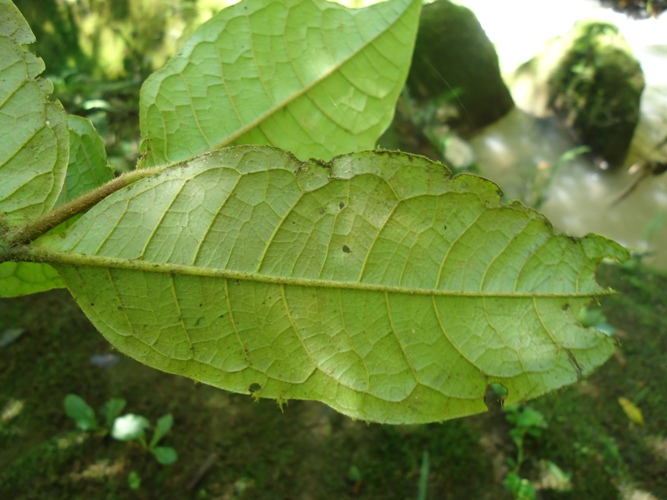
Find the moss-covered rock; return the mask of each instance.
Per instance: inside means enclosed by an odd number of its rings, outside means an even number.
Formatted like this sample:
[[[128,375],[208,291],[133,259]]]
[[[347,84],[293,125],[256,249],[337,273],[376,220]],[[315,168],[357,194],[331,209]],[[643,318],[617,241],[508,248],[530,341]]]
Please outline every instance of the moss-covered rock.
[[[583,142],[591,147],[592,151],[612,168],[623,166],[639,116],[640,97],[644,86],[643,72],[639,63],[617,27],[608,23],[584,22],[577,24],[573,30],[563,41],[565,45],[562,60],[549,79],[549,104],[559,114],[565,117]]]
[[[411,95],[420,102],[447,97],[447,104],[451,108],[444,119],[449,125],[464,133],[486,126],[504,116],[514,105],[512,98],[501,76],[496,51],[474,14],[469,9],[446,0],[440,0],[423,7],[412,66],[408,78],[408,85]]]

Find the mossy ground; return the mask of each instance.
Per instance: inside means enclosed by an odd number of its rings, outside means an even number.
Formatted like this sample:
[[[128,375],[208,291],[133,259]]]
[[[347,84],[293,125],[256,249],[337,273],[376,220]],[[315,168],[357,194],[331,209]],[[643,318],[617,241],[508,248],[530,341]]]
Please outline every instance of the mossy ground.
[[[427,426],[381,426],[352,421],[317,403],[291,402],[281,411],[275,403],[234,395],[178,377],[158,372],[121,356],[118,365],[103,369],[90,364],[90,356],[114,352],[78,310],[66,291],[56,291],[19,299],[0,301],[0,329],[19,326],[26,329],[21,338],[0,350],[0,498],[24,499],[35,498],[268,498],[322,499],[337,498],[416,498],[423,454],[427,451],[430,458],[428,498],[481,499],[511,498],[502,485],[507,460],[516,454],[508,434],[510,428],[500,412]],[[643,490],[667,499],[667,416],[663,383],[666,379],[667,325],[665,319],[667,278],[639,265],[603,268],[599,280],[623,292],[602,302],[609,322],[619,329],[620,344],[616,356],[586,381],[528,403],[544,415],[549,425],[539,438],[528,439],[522,475],[537,482],[539,460],[550,460],[572,475],[571,491],[539,490],[540,498],[618,498],[622,491]],[[124,397],[128,403],[126,410],[153,420],[171,411],[176,423],[163,444],[177,448],[180,458],[173,466],[163,467],[138,445],[123,443],[92,433],[80,434],[63,411],[63,398],[73,391],[97,408],[110,397]],[[640,426],[629,420],[618,403],[618,397],[626,397],[642,409],[647,424]],[[201,466],[212,454],[218,458],[194,489],[186,489]],[[142,481],[139,490],[131,491],[126,481],[129,471],[138,471]]]

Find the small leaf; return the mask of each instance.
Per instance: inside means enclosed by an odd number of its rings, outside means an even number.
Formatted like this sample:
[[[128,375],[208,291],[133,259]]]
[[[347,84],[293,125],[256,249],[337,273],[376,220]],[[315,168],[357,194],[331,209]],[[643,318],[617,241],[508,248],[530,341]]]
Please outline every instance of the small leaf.
[[[170,413],[158,419],[151,441],[148,448],[154,448],[157,444],[169,431],[172,427],[173,423],[173,416]]]
[[[643,415],[640,409],[633,403],[629,400],[623,397],[619,397],[618,401],[626,415],[631,421],[639,425],[644,425],[644,420]]]
[[[178,455],[175,449],[171,447],[164,447],[160,446],[149,449],[153,454],[158,462],[163,465],[171,465],[178,460]]]
[[[8,328],[0,333],[0,348],[3,348],[15,342],[25,331],[25,329],[20,327],[14,327],[12,328]]]
[[[128,483],[128,487],[133,490],[137,490],[140,488],[141,484],[141,479],[139,475],[136,471],[132,471],[128,474],[127,479]]]
[[[126,414],[126,415],[116,418],[113,423],[111,434],[114,439],[121,441],[137,440],[144,441],[145,431],[150,425],[149,421],[144,417],[140,415],[130,414]]]
[[[547,428],[547,424],[542,413],[539,412],[530,407],[525,406],[519,414],[516,424],[519,428],[527,429],[529,433],[539,432],[539,430]]]
[[[564,471],[553,462],[546,460],[540,460],[539,464],[540,474],[540,487],[544,489],[550,489],[558,491],[570,491],[572,488],[572,473]]]
[[[535,500],[537,496],[537,492],[534,486],[526,479],[521,477],[515,472],[510,472],[503,481],[505,488],[511,492],[515,500]]]
[[[81,397],[75,394],[68,394],[65,399],[64,405],[66,414],[75,421],[77,428],[84,431],[96,430],[98,426],[94,410]]]
[[[114,170],[109,166],[103,141],[90,120],[81,117],[70,115],[68,121],[70,152],[65,185],[58,200],[59,205],[83,195],[104,184],[114,178]],[[74,222],[70,219],[69,225]]]
[[[363,476],[360,470],[357,466],[353,465],[352,464],[348,470],[348,474],[347,476],[350,481],[357,482],[362,480]]]
[[[0,264],[0,298],[15,297],[62,287],[64,286],[55,269],[46,264],[23,262],[4,262]]]
[[[420,157],[379,150],[340,156],[326,164],[317,161],[301,162],[290,155],[270,147],[240,146],[208,154],[139,181],[111,195],[76,222],[64,235],[47,238],[34,252],[56,267],[84,312],[115,347],[149,365],[236,392],[273,398],[320,400],[355,418],[399,424],[437,421],[484,411],[487,387],[497,382],[506,388],[508,405],[575,382],[601,364],[613,353],[614,341],[593,328],[583,329],[576,319],[577,312],[594,297],[608,293],[594,282],[595,267],[605,257],[622,260],[628,253],[620,246],[595,234],[579,239],[557,234],[543,216],[519,204],[503,204],[497,185],[473,175],[450,176],[445,167]]]
[[[270,144],[289,150],[302,159],[313,157],[328,159],[336,154],[375,147],[377,140],[392,120],[396,100],[406,80],[417,30],[422,0],[392,0],[361,9],[349,9],[335,3],[321,0],[245,0],[223,10],[196,30],[177,57],[147,79],[141,90],[140,118],[146,166],[182,161],[203,152],[234,144]]]
[[[126,405],[126,400],[122,398],[112,398],[104,403],[100,410],[100,413],[104,419],[107,428],[112,428],[114,421],[120,414]]]

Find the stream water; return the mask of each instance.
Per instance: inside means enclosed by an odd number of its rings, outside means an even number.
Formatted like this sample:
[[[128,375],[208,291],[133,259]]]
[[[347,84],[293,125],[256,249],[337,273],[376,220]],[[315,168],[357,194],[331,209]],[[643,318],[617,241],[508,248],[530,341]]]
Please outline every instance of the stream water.
[[[508,0],[501,2],[485,0],[470,0],[460,2],[473,10],[498,51],[503,73],[509,76],[516,67],[539,52],[547,40],[566,32],[580,19],[598,19],[612,22],[618,26],[641,63],[646,82],[641,104],[641,117],[627,162],[627,168],[640,160],[667,161],[667,14],[657,19],[635,20],[601,7],[598,2],[590,0]],[[557,168],[544,193],[545,200],[540,209],[558,228],[570,234],[581,235],[591,232],[603,234],[618,241],[637,252],[648,253],[646,261],[658,267],[667,268],[667,174],[647,177],[626,197],[619,201],[619,197],[642,173],[630,174],[627,169],[614,173],[597,170],[589,159],[580,157]],[[517,86],[512,91],[518,108],[473,138],[471,144],[483,175],[497,182],[511,199],[523,199],[531,194],[526,182],[540,175],[540,168],[554,164],[562,154],[577,145],[566,130],[554,119],[537,118],[521,110],[531,108]],[[516,13],[512,21],[507,21],[510,12]]]

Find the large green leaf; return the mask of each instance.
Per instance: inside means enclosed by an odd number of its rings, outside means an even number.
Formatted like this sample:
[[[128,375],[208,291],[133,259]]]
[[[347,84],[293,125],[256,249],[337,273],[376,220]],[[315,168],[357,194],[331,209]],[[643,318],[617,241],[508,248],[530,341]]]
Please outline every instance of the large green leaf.
[[[85,313],[115,347],[149,365],[232,391],[279,399],[310,399],[323,401],[345,414],[366,420],[396,423],[439,421],[486,410],[484,398],[488,384],[500,383],[508,389],[508,403],[522,400],[574,382],[605,361],[614,348],[606,334],[579,325],[576,312],[594,296],[606,293],[594,281],[595,266],[604,256],[622,260],[627,254],[618,244],[594,235],[579,239],[556,234],[542,215],[519,204],[503,205],[497,185],[470,174],[451,178],[446,168],[421,157],[378,151],[338,156],[330,163],[300,162],[290,155],[268,147],[240,146],[209,154],[144,179],[108,197],[71,227],[65,235],[52,237],[37,254],[53,263]]]
[[[407,78],[422,0],[395,0],[356,10],[320,0],[246,0],[224,10],[197,30],[185,45],[180,55],[150,77],[142,87],[140,113],[145,165],[159,165],[188,159],[199,153],[233,144],[270,144],[289,150],[302,159],[313,157],[328,159],[337,154],[374,147],[378,138],[392,120],[396,99]]]
[[[108,166],[106,153],[102,140],[90,121],[84,118],[69,115],[68,120],[70,152],[65,184],[59,195],[56,205],[60,205],[78,197],[111,180],[114,175],[113,169]],[[0,297],[14,297],[48,290],[64,286],[54,269],[47,264],[23,262],[5,262],[0,264]],[[75,217],[62,224],[53,231],[62,231],[74,222]]]
[[[7,225],[19,224],[48,212],[55,204],[63,184],[68,160],[68,142],[66,116],[60,103],[48,100],[53,88],[49,81],[37,78],[44,69],[44,62],[29,52],[22,44],[35,41],[30,28],[12,3],[5,1],[0,2],[0,101],[0,174],[2,178],[0,185],[0,218]]]

